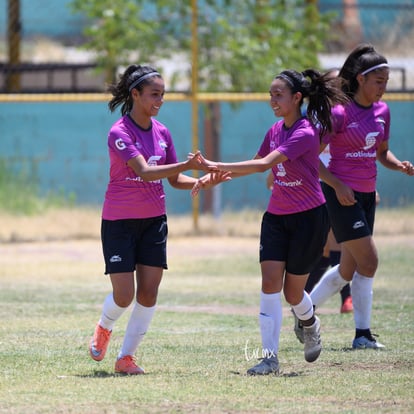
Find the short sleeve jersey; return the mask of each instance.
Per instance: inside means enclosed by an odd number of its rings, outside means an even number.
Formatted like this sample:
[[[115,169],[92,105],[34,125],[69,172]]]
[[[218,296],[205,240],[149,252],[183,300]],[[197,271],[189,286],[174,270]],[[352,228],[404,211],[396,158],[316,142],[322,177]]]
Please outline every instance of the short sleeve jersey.
[[[110,177],[103,206],[102,218],[108,220],[147,218],[159,216],[166,213],[164,188],[161,180],[145,182],[126,164],[129,160],[140,155],[144,157],[148,165],[159,165],[177,163],[176,153],[171,136],[167,128],[155,119],[152,119],[152,127],[146,131],[142,129],[131,119],[129,115],[125,115],[116,122],[109,131],[108,141],[110,164]]]
[[[283,120],[277,122],[268,131],[258,152],[259,157],[264,157],[276,149],[289,159],[273,167],[274,184],[267,211],[273,214],[280,215],[292,214],[312,209],[325,203],[319,180],[319,133],[307,118],[301,118],[289,129],[285,128]]]
[[[329,144],[331,158],[328,167],[329,171],[355,191],[364,192],[375,192],[377,172],[376,160],[377,152],[380,143],[389,139],[390,125],[390,113],[387,104],[380,101],[367,108],[352,102],[345,106],[339,105],[334,107],[332,111],[333,125],[333,132],[323,137],[323,142]]]

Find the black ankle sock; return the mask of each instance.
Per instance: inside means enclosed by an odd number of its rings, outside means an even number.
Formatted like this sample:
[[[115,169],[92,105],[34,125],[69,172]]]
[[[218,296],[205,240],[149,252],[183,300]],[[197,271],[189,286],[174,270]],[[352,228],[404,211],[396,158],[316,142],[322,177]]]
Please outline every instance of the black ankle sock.
[[[369,339],[371,338],[371,334],[370,329],[356,329],[355,338],[364,337],[368,338]]]
[[[342,301],[342,305],[344,303],[345,299],[346,299],[350,296],[351,296],[350,284],[348,283],[342,288],[340,292]]]
[[[300,321],[301,325],[305,327],[306,326],[312,326],[315,322],[315,317],[314,314],[311,318],[305,321],[302,320]]]

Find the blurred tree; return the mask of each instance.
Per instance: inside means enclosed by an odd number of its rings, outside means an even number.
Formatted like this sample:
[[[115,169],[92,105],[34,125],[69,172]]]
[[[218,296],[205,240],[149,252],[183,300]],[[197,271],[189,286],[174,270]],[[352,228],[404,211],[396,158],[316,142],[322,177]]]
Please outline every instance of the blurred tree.
[[[153,63],[162,58],[168,58],[173,50],[177,50],[177,43],[174,38],[174,33],[177,29],[179,13],[171,7],[174,1],[168,0],[144,1],[146,0],[72,0],[70,7],[74,13],[81,13],[90,19],[90,25],[83,30],[86,40],[84,47],[96,53],[96,62],[99,69],[105,71],[106,82],[114,82],[119,66],[128,65],[134,61]],[[176,6],[175,9],[181,8]]]
[[[301,69],[318,66],[317,53],[323,50],[324,41],[329,37],[330,24],[333,15],[319,15],[316,0],[200,0],[198,8],[199,64],[199,91],[217,91],[258,92],[267,90],[270,81],[278,71],[288,68]],[[191,5],[189,1],[163,0],[72,0],[71,7],[73,11],[84,14],[91,20],[91,25],[83,31],[87,38],[85,47],[97,53],[97,65],[107,72],[107,81],[113,81],[118,67],[136,61],[151,63],[159,67],[158,61],[179,53],[186,57],[187,62],[191,62]],[[172,77],[173,82],[178,77],[182,78],[182,73]]]
[[[316,0],[198,0],[198,92],[263,92],[268,90],[270,82],[279,71],[289,68],[300,70],[311,67],[318,67],[317,53],[323,50],[324,41],[328,39],[333,15],[319,15]],[[184,78],[191,79],[191,38],[192,7],[190,1],[165,0],[72,0],[73,10],[84,14],[91,19],[92,25],[84,30],[88,40],[85,46],[97,53],[97,64],[107,72],[107,82],[113,82],[118,66],[127,65],[134,61],[150,63],[160,68],[160,61],[178,55],[183,57],[183,65],[179,72],[173,73],[169,81],[169,89],[174,90],[176,81]],[[220,159],[220,107],[217,101],[205,104],[204,129],[205,156],[212,159]],[[211,211],[215,198],[209,190],[205,195],[204,211]],[[188,67],[188,74],[183,73]]]
[[[318,67],[317,53],[323,49],[323,41],[329,34],[330,16],[320,16],[314,2],[303,0],[262,0],[238,2],[230,1],[208,1],[208,7],[200,10],[199,25],[199,42],[200,90],[216,91],[220,90],[248,92],[267,91],[272,78],[283,69],[290,68],[302,70],[308,67]],[[219,7],[217,3],[224,3],[224,7]]]

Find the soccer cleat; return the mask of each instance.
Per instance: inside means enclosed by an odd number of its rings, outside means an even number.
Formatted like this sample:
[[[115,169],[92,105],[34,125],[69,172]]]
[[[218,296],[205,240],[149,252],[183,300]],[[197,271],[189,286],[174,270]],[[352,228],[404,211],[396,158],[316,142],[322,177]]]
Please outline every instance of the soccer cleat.
[[[304,342],[304,354],[306,362],[314,362],[319,356],[321,352],[322,348],[320,336],[320,322],[319,318],[315,315],[315,321],[313,325],[309,326],[303,326]]]
[[[294,319],[294,331],[296,336],[300,343],[304,344],[304,340],[303,327],[300,321],[297,317],[293,309],[291,309]]]
[[[100,361],[104,358],[108,346],[112,331],[106,329],[97,324],[95,330],[94,334],[90,342],[89,350],[92,358],[96,361]]]
[[[348,296],[344,301],[340,309],[340,313],[349,313],[353,312],[353,308],[352,297],[350,296]]]
[[[354,339],[352,344],[352,348],[355,349],[381,349],[386,347],[382,344],[376,341],[376,340],[370,333],[369,337],[363,336]]]
[[[138,375],[145,374],[145,371],[135,363],[135,359],[132,355],[127,355],[123,357],[118,359],[117,360],[115,364],[115,372],[118,373],[128,375]]]
[[[278,375],[279,373],[279,364],[277,356],[273,356],[271,357],[263,358],[260,363],[251,368],[247,370],[247,375],[253,375],[251,376],[260,375],[267,375],[271,374]]]

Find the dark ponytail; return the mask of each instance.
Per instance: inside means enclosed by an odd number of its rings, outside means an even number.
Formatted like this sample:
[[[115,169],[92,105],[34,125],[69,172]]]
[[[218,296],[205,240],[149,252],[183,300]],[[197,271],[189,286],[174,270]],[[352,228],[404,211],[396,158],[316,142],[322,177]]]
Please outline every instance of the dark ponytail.
[[[145,77],[149,74],[154,73],[154,76],[161,77],[159,73],[153,68],[149,66],[134,65],[130,65],[120,77],[118,83],[116,84],[109,85],[108,90],[114,97],[109,101],[108,106],[111,112],[114,112],[117,107],[122,104],[121,110],[122,116],[131,111],[133,102],[130,93],[132,89],[137,89],[138,91],[142,91],[143,87],[147,84],[151,82],[151,77]],[[141,82],[138,79],[143,78]]]
[[[342,89],[346,93],[348,97],[353,98],[358,89],[359,85],[357,79],[357,75],[366,71],[379,65],[383,65],[388,63],[386,58],[378,53],[371,44],[364,43],[357,46],[349,55],[341,68],[338,76],[344,80]]]
[[[320,125],[320,136],[324,135],[332,130],[332,124],[331,113],[333,106],[340,103],[345,104],[348,100],[345,94],[342,92],[341,87],[340,79],[336,78],[332,78],[331,72],[329,72],[322,74],[312,69],[308,69],[301,73],[310,79],[308,100],[307,115],[312,122]]]
[[[303,103],[304,98],[308,98],[307,116],[314,125],[318,126],[321,137],[332,130],[331,110],[334,105],[341,103],[345,104],[348,100],[346,96],[341,90],[340,79],[332,77],[331,71],[323,74],[313,69],[308,69],[300,73],[293,70],[286,70],[276,77],[285,80],[293,93],[301,92],[303,98],[300,102],[300,107]]]

